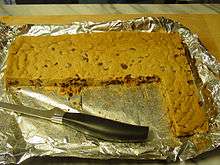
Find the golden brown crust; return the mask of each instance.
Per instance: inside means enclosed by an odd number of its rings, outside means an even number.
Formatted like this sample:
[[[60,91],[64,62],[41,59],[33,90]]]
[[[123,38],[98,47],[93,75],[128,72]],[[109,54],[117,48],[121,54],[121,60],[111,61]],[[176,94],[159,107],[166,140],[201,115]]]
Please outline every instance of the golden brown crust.
[[[97,33],[72,35],[28,37],[22,36],[17,38],[10,48],[9,53],[7,72],[5,77],[8,85],[40,85],[47,86],[49,85],[60,86],[65,89],[69,89],[73,86],[78,86],[112,84],[121,84],[134,82],[136,85],[147,82],[157,82],[162,94],[164,97],[164,105],[170,117],[173,131],[176,136],[190,135],[196,132],[205,132],[209,129],[205,114],[200,107],[198,93],[193,78],[190,67],[186,59],[184,47],[178,34],[133,32],[108,32],[106,33]]]

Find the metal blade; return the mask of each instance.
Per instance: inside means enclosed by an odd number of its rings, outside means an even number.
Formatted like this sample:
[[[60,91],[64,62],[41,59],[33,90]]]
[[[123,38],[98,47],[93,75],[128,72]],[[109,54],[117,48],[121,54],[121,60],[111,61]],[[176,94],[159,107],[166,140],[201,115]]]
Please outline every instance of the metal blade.
[[[8,110],[13,111],[15,112],[24,114],[30,116],[41,118],[49,120],[51,120],[52,117],[53,119],[56,109],[52,109],[47,111],[41,110],[36,109],[28,107],[21,105],[16,105],[8,103],[2,102],[0,102],[0,107],[7,110],[8,112]],[[60,111],[62,111],[61,109]]]

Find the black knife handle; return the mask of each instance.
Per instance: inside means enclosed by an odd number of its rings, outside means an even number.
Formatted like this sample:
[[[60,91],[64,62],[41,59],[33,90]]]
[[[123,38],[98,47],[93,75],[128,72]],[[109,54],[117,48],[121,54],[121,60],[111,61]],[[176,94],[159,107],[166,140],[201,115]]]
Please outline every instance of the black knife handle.
[[[144,126],[138,126],[119,122],[103,118],[81,113],[66,113],[63,115],[62,122],[63,124],[74,128],[79,131],[97,138],[109,141],[128,142],[141,142],[146,140],[148,136],[148,134],[149,128]]]

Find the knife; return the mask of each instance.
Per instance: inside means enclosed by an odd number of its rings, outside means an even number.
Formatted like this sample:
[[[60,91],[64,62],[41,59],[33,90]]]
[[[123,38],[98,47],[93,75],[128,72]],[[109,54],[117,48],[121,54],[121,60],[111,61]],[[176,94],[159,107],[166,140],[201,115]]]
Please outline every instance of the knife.
[[[125,142],[142,142],[146,140],[148,136],[149,128],[144,126],[140,126],[128,124],[116,121],[95,116],[81,113],[73,113],[65,112],[61,109],[57,108],[54,108],[50,110],[45,111],[28,107],[21,105],[16,105],[8,103],[2,102],[0,102],[0,107],[1,107],[6,110],[15,111],[13,112],[19,113],[30,116],[44,119],[49,120],[53,122],[65,125],[73,128],[76,130],[91,136],[104,140],[108,141]]]

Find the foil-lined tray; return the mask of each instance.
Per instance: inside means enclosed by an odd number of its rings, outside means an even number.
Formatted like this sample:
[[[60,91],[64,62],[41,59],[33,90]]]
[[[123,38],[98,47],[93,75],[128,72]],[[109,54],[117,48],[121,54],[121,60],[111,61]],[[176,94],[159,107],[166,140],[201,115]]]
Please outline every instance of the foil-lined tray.
[[[144,104],[141,106],[154,107],[156,113],[149,113],[140,109],[135,112],[133,110],[121,111],[114,107],[124,100],[115,99],[116,93],[109,96],[102,96],[112,100],[117,100],[112,107],[105,108],[104,102],[100,105],[100,100],[95,99],[100,95],[98,87],[92,96],[83,97],[84,99],[97,105],[88,107],[84,113],[89,113],[100,116],[134,124],[150,125],[151,131],[149,139],[143,143],[126,143],[108,142],[90,137],[74,130],[61,125],[51,123],[43,120],[20,115],[15,113],[9,113],[0,108],[0,164],[19,163],[33,156],[42,156],[46,155],[53,156],[68,156],[85,158],[108,159],[114,158],[127,159],[164,160],[172,161],[181,160],[183,161],[197,156],[202,153],[216,149],[220,144],[220,83],[219,79],[220,63],[206,49],[199,40],[198,36],[192,33],[189,29],[178,22],[162,17],[143,17],[126,21],[118,20],[106,22],[74,22],[68,25],[32,25],[10,26],[0,22],[0,65],[1,69],[0,76],[0,100],[6,102],[17,104],[21,104],[42,110],[48,110],[56,106],[62,109],[69,107],[82,111],[81,107],[76,104],[80,100],[80,96],[74,96],[70,99],[64,96],[57,95],[55,89],[51,89],[24,87],[20,87],[18,91],[17,87],[12,87],[6,90],[3,78],[6,65],[7,53],[11,43],[19,35],[37,36],[42,35],[56,35],[98,32],[115,31],[123,31],[160,32],[178,32],[190,53],[188,59],[197,80],[199,80],[198,87],[203,102],[206,103],[206,110],[210,120],[210,129],[208,133],[204,134],[199,134],[183,138],[172,138],[166,130],[167,127],[165,119],[158,122],[158,118],[162,118],[163,114],[157,104],[149,103]],[[150,98],[157,100],[157,89],[152,85],[141,87],[141,90],[150,93]],[[126,92],[121,89],[121,93]],[[128,108],[132,105],[128,104]]]

